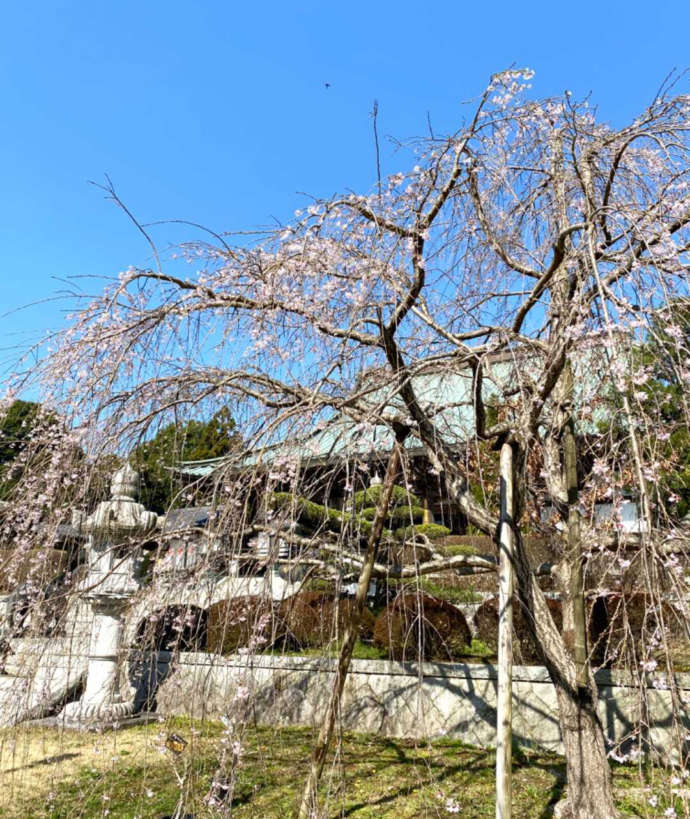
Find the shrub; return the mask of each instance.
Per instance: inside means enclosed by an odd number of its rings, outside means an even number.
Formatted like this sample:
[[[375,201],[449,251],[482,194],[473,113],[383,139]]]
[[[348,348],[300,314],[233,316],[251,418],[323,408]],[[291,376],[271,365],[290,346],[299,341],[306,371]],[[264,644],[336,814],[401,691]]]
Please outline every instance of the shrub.
[[[137,629],[136,647],[148,650],[183,651],[196,651],[203,650],[207,644],[208,621],[208,612],[196,606],[186,605],[172,605],[153,613],[141,621]]]
[[[513,650],[514,660],[517,664],[528,665],[538,665],[542,662],[534,647],[527,625],[527,621],[518,601],[514,598],[513,609]],[[477,628],[478,638],[493,653],[497,653],[498,637],[498,597],[493,597],[486,600],[478,609],[475,615],[475,624]],[[559,631],[562,626],[562,609],[561,602],[557,600],[546,598],[548,607]]]
[[[656,601],[644,592],[612,594],[596,598],[588,607],[588,622],[590,645],[595,664],[607,666],[640,668],[640,662],[649,659],[662,661],[665,649],[662,642],[653,638],[655,632],[661,633],[661,621],[663,620],[663,635],[669,648],[673,664],[677,667],[686,668],[690,659],[690,644],[682,617],[669,603]]]
[[[418,524],[400,528],[395,532],[395,536],[401,540],[413,538],[416,534],[426,536],[431,540],[446,537],[450,534],[450,529],[440,524],[431,523],[425,524]]]
[[[440,577],[436,581],[425,578],[421,580],[420,584],[422,589],[429,594],[442,600],[453,603],[476,603],[481,599],[473,589],[465,586],[458,586],[453,584],[454,577],[450,581]]]
[[[464,535],[452,535],[444,540],[443,544],[448,554],[496,554],[496,546],[493,540],[488,536],[481,534],[466,534]],[[459,551],[451,551],[451,549],[456,549]]]
[[[331,526],[335,525],[339,528],[341,515],[335,510],[288,492],[275,492],[271,499],[271,507],[280,509],[294,510],[295,517],[299,522],[312,527],[317,527],[325,524]]]
[[[360,510],[369,507],[373,507],[377,506],[381,496],[382,489],[382,485],[375,485],[363,490],[356,492],[354,497],[355,505],[355,509]],[[391,509],[400,506],[420,506],[420,500],[414,495],[403,487],[397,485],[393,487],[390,504]]]
[[[271,507],[277,509],[293,510],[296,521],[312,530],[324,526],[333,531],[340,531],[343,525],[351,523],[364,535],[368,535],[372,529],[372,523],[358,515],[353,517],[349,512],[342,512],[308,500],[302,497],[286,492],[275,492],[271,498]]]
[[[308,580],[303,584],[302,588],[307,592],[318,592],[326,595],[330,597],[334,597],[336,593],[336,584],[334,580],[316,577]]]
[[[389,658],[397,660],[453,660],[466,655],[471,641],[471,634],[463,614],[450,603],[425,595],[403,594],[385,608],[376,620],[374,628],[374,643],[388,650]]]
[[[271,601],[264,598],[253,596],[220,601],[208,608],[208,624],[207,651],[223,655],[235,653],[241,647],[250,647],[258,651],[269,648],[286,635],[286,627]]]
[[[410,523],[410,521],[418,522],[422,520],[424,515],[424,508],[417,506],[409,506],[405,505],[390,509],[387,517],[387,521],[390,525]],[[376,507],[369,507],[361,510],[360,514],[363,519],[371,521],[374,519],[376,512]]]
[[[332,600],[326,603],[322,610],[322,624],[334,634],[336,624],[338,636],[342,636],[348,624],[351,620],[355,605],[354,600],[341,599],[337,601]],[[372,639],[374,630],[375,618],[370,609],[366,608],[362,612],[358,629],[358,637],[365,640]]]
[[[454,604],[478,603],[481,599],[474,589],[460,582],[461,578],[454,575],[446,576],[439,574],[433,580],[428,577],[423,577],[418,580],[410,579],[388,578],[387,583],[389,594],[389,599],[394,595],[404,594],[410,596],[416,594],[420,591],[431,597]]]
[[[303,648],[321,645],[320,622],[320,613],[327,598],[325,594],[317,592],[303,592],[282,603],[280,607],[280,616],[286,627],[286,641],[291,647]]]
[[[378,646],[357,640],[353,650],[353,659],[372,660],[384,660],[388,659],[388,654],[386,650]]]
[[[286,624],[288,637],[297,648],[324,646],[329,644],[333,639],[342,637],[352,615],[355,601],[342,599],[336,600],[327,595],[316,592],[303,592],[284,602],[281,606],[281,615]],[[369,610],[365,609],[360,620],[358,638],[369,639],[373,636],[374,618]]]
[[[450,556],[468,556],[477,555],[478,553],[477,549],[471,545],[457,544],[451,544],[453,545],[443,546],[441,548],[444,554]]]

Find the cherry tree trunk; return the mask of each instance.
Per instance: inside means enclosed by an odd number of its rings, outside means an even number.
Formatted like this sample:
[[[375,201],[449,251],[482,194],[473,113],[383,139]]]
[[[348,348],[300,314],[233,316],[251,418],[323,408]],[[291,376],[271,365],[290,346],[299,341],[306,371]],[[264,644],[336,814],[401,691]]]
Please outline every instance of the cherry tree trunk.
[[[614,807],[610,767],[606,754],[603,727],[597,713],[597,689],[588,662],[581,655],[582,638],[578,640],[577,618],[573,617],[574,628],[567,645],[564,636],[554,622],[545,597],[531,568],[519,530],[514,528],[514,556],[518,598],[532,639],[557,691],[560,724],[566,757],[567,779],[567,799],[561,806],[560,816],[569,819],[613,819],[618,815]],[[488,533],[498,525],[498,521],[473,502],[462,475],[449,458],[442,464],[453,478],[448,483],[449,489],[470,521]],[[576,557],[570,549],[564,567],[569,578],[573,572],[572,590],[581,595],[578,564],[570,562]],[[578,651],[572,652],[573,643],[577,643]],[[518,450],[516,459],[523,455]]]
[[[603,729],[596,710],[596,698],[588,687],[574,690],[557,687],[559,717],[565,751],[567,775],[567,792],[565,801],[559,805],[560,816],[567,819],[611,819],[617,815],[613,803],[611,774],[605,748]]]
[[[618,815],[614,807],[610,766],[606,753],[603,727],[597,712],[597,689],[591,670],[586,667],[583,681],[581,668],[567,648],[563,637],[556,626],[534,575],[530,570],[519,534],[516,538],[516,569],[519,599],[526,612],[526,620],[536,646],[542,656],[556,690],[559,709],[559,720],[566,759],[567,781],[567,793],[556,814],[564,819],[613,819]]]

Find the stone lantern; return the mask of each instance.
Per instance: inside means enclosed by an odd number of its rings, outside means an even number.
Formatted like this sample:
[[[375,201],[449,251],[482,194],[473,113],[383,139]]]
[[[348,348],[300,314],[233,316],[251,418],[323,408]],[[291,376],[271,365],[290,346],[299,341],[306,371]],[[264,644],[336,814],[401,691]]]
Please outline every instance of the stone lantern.
[[[73,525],[89,536],[89,569],[86,585],[86,597],[92,609],[93,619],[88,660],[86,687],[81,699],[65,706],[58,720],[87,727],[117,723],[133,715],[135,708],[134,697],[123,699],[120,690],[120,655],[125,613],[132,596],[141,588],[141,547],[131,542],[152,532],[160,523],[159,517],[136,501],[139,491],[139,474],[126,463],[111,479],[111,500],[101,502],[91,516],[78,512],[73,513]]]

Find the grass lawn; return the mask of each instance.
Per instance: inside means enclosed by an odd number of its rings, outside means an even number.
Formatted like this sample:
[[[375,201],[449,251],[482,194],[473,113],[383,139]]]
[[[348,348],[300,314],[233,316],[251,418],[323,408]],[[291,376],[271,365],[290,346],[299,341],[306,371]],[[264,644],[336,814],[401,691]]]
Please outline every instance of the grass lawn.
[[[173,813],[181,792],[177,777],[183,780],[185,810],[197,817],[213,815],[203,801],[215,772],[224,727],[217,723],[175,719],[120,731],[93,734],[25,726],[0,731],[0,817],[161,817]],[[324,817],[453,817],[454,802],[460,807],[459,817],[494,817],[494,754],[445,739],[429,743],[345,733],[325,769],[321,794]],[[290,817],[306,774],[312,730],[300,728],[248,728],[234,795],[232,817]],[[564,787],[564,760],[553,755],[515,753],[513,815],[518,819],[546,817]],[[655,808],[648,806],[651,790],[641,788],[636,768],[616,767],[615,782],[620,808],[629,816],[663,816],[667,804],[661,796]],[[170,732],[182,737],[189,743],[178,756],[164,747]]]

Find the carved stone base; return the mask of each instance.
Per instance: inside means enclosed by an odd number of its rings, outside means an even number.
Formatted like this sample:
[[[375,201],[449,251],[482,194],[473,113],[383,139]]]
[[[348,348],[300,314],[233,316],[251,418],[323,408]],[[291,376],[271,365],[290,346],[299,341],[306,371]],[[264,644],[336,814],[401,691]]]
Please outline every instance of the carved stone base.
[[[144,711],[135,713],[130,709],[130,713],[119,716],[115,716],[112,712],[108,711],[85,717],[82,712],[76,709],[68,713],[66,707],[59,715],[31,721],[31,724],[46,727],[56,727],[68,730],[100,732],[111,730],[120,730],[131,726],[150,723],[158,720],[159,716],[152,712]],[[77,707],[81,703],[75,702],[68,705]]]
[[[57,719],[65,724],[72,723],[103,725],[118,723],[134,715],[135,707],[134,701],[126,702],[90,703],[79,700],[66,705]]]

